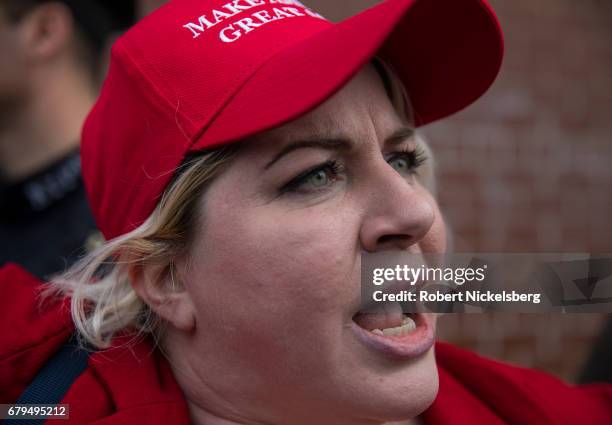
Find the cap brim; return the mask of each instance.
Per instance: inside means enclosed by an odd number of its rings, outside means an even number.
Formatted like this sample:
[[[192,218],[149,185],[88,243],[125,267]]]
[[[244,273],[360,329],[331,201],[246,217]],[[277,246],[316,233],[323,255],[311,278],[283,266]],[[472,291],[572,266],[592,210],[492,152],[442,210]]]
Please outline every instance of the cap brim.
[[[423,125],[457,112],[472,103],[488,89],[499,72],[503,55],[503,36],[496,17],[488,5],[482,0],[389,0],[285,48],[267,61],[249,78],[199,136],[191,150],[204,149],[241,139],[277,126],[303,115],[323,102],[343,86],[375,55],[379,55],[393,67],[406,87],[414,110],[416,126]]]

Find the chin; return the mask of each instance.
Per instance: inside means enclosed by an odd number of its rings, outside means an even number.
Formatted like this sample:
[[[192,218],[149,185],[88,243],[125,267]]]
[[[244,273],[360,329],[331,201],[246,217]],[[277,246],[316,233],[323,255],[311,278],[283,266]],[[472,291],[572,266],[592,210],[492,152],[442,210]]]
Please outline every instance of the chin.
[[[404,420],[416,417],[424,411],[433,403],[438,391],[438,376],[433,347],[427,352],[402,364],[394,363],[378,364],[374,370],[370,369],[353,382],[358,382],[347,391],[349,411],[349,415],[367,422],[375,423]]]
[[[382,380],[377,403],[380,420],[391,421],[403,420],[416,417],[428,408],[433,402],[437,396],[439,383],[437,368],[435,362],[434,347],[408,367],[405,372],[398,372]]]

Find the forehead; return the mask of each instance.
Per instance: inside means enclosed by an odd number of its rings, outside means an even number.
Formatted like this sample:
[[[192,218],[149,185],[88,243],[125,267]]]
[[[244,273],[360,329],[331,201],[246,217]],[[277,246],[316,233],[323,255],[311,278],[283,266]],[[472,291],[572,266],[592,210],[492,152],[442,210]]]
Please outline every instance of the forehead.
[[[393,106],[386,92],[380,76],[372,65],[367,65],[339,91],[315,109],[293,121],[254,136],[248,145],[262,149],[279,142],[315,137],[336,138],[348,138],[357,140],[363,137],[370,138],[375,135],[380,139],[391,133],[406,124],[406,119],[401,118]]]

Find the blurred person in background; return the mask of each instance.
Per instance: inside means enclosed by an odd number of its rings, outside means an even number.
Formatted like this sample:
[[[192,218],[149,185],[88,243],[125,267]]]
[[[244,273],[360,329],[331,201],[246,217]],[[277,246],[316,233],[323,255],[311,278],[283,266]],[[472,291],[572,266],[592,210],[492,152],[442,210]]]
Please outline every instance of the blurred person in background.
[[[0,0],[0,53],[2,60],[0,71],[0,263],[17,262],[36,275],[46,277],[62,270],[79,256],[87,240],[97,234],[81,180],[79,149],[81,126],[97,95],[102,69],[101,63],[109,35],[121,28],[126,28],[133,20],[135,2],[21,0]]]
[[[138,0],[137,5],[137,15],[141,18],[163,5],[168,0]]]

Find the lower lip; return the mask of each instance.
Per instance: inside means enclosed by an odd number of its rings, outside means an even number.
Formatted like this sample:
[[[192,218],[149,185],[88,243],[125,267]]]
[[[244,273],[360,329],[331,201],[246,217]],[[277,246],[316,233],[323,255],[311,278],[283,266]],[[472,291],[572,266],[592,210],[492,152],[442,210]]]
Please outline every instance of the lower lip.
[[[425,314],[416,314],[410,316],[415,320],[416,328],[412,332],[398,336],[391,336],[377,335],[361,327],[354,322],[351,323],[351,327],[355,335],[363,344],[372,349],[383,354],[398,358],[414,358],[422,355],[429,351],[435,341],[433,323],[433,318]]]

